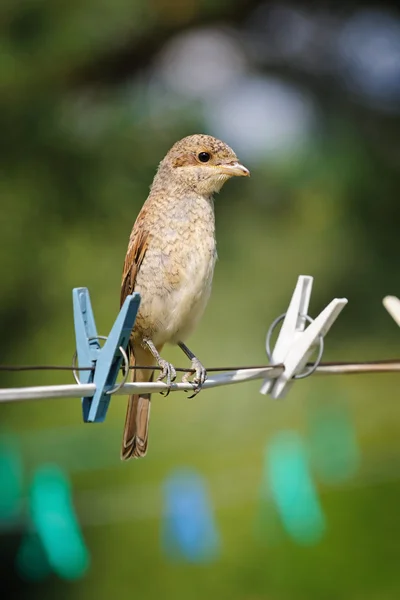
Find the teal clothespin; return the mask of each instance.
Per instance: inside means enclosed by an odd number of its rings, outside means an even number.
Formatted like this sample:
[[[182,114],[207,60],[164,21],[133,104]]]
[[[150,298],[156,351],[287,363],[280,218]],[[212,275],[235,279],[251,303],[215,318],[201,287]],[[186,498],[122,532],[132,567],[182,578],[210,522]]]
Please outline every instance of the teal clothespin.
[[[326,521],[322,506],[319,500],[317,489],[313,481],[306,448],[302,438],[297,432],[291,430],[278,432],[268,444],[265,450],[265,474],[266,486],[270,491],[272,497],[282,521],[284,527],[292,538],[299,544],[313,544],[319,542],[325,533],[326,527]]]
[[[114,387],[123,360],[128,363],[126,351],[131,333],[134,325],[140,302],[140,295],[136,293],[127,297],[114,324],[108,337],[98,336],[88,288],[74,288],[73,293],[73,307],[76,342],[76,352],[79,366],[92,366],[95,370],[80,371],[79,383],[93,383],[97,386],[94,396],[82,398],[83,422],[104,422],[111,396],[110,392]],[[106,339],[104,346],[100,347],[99,339]]]

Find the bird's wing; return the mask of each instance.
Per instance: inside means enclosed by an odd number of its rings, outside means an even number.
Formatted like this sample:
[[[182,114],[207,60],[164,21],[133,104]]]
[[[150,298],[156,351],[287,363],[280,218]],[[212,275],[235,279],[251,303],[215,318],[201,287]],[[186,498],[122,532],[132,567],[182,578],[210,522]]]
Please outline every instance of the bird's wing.
[[[130,239],[124,265],[122,278],[120,304],[122,305],[126,297],[134,291],[137,275],[144,258],[147,248],[149,240],[148,234],[144,228],[136,225],[135,223]]]

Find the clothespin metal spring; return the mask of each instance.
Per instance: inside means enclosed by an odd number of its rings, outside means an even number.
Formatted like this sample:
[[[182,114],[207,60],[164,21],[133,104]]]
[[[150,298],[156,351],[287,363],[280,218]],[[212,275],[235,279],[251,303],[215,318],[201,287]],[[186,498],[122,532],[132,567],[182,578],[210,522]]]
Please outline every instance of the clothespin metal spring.
[[[112,389],[105,392],[106,394],[111,395],[117,392],[127,381],[129,374],[129,359],[127,353],[123,347],[119,345],[119,351],[120,351],[124,361],[123,374],[123,378],[121,382],[115,385]],[[76,368],[77,366],[77,351],[75,350],[72,360],[72,364],[73,368],[72,373],[75,380],[78,385],[81,385],[82,383],[79,379]],[[89,342],[95,339],[100,340],[107,340],[107,336],[98,335],[88,338]]]
[[[324,339],[322,335],[318,335],[318,354],[313,365],[309,366],[303,373],[296,374],[292,376],[292,379],[303,379],[308,377],[315,372],[321,362],[324,350]],[[266,351],[268,358],[271,364],[273,361],[272,357],[271,342],[272,334],[279,323],[285,319],[287,313],[283,313],[274,320],[271,324],[268,330],[266,338]],[[305,314],[298,315],[307,322],[311,324],[314,320],[309,315]]]

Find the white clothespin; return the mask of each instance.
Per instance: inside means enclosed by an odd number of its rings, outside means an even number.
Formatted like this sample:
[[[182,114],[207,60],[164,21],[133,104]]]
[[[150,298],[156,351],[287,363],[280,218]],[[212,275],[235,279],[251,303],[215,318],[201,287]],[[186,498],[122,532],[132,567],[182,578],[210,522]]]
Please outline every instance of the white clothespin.
[[[274,398],[282,398],[288,391],[293,383],[293,376],[301,373],[312,353],[320,343],[322,353],[323,345],[323,339],[347,303],[347,299],[334,299],[319,315],[315,320],[311,321],[307,314],[312,290],[313,276],[299,276],[288,310],[286,314],[274,349],[270,358],[272,364],[284,363],[285,371],[276,379],[266,379],[260,391],[263,395],[268,393]],[[307,320],[311,324],[305,329]]]
[[[394,320],[396,324],[400,326],[400,301],[398,297],[392,296],[386,296],[383,300],[383,304],[386,309],[390,315]]]

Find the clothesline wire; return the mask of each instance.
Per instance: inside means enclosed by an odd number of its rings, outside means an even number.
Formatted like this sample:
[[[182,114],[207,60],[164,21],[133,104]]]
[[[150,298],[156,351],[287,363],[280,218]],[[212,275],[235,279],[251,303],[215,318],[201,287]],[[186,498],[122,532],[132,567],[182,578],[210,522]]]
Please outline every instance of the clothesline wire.
[[[385,371],[387,372],[400,370],[400,358],[396,359],[367,361],[355,361],[321,362],[318,367],[349,367],[360,368],[365,372]],[[89,366],[75,367],[71,365],[0,365],[0,372],[40,371],[94,371],[94,366]],[[247,369],[261,369],[272,365],[247,365],[245,366],[213,367],[206,368],[207,372],[226,372]],[[132,370],[138,369],[142,370],[160,370],[159,366],[143,366],[135,365],[128,368]],[[196,370],[189,368],[175,367],[176,372],[193,373]],[[313,363],[308,363],[307,366],[312,366]]]

